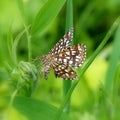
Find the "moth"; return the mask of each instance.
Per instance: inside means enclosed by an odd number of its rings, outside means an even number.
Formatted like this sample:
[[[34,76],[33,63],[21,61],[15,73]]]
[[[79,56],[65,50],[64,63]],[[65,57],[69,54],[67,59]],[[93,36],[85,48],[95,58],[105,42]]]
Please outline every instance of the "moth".
[[[82,44],[78,44],[71,46],[70,45],[71,42],[73,38],[73,28],[71,28],[60,40],[50,51],[47,55],[43,55],[41,60],[43,68],[42,72],[44,73],[45,79],[48,79],[48,75],[49,75],[51,69],[53,69],[55,76],[58,77],[62,78],[66,80],[72,80],[76,78],[77,77],[77,73],[71,68],[73,67],[78,68],[76,67],[81,67],[84,62],[86,58],[86,46]]]

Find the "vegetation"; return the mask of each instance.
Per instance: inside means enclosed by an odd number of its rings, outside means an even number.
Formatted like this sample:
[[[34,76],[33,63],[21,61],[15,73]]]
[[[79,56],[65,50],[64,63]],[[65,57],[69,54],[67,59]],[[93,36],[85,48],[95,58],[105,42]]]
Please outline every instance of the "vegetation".
[[[120,18],[119,0],[111,0],[107,1],[101,0],[91,0],[89,1],[79,0],[12,0],[1,0],[0,3],[1,7],[0,8],[0,120],[71,120],[120,120],[119,110],[120,112],[120,95],[119,91],[120,87]],[[76,70],[80,79],[69,81],[70,80],[65,81],[60,78],[56,78],[52,70],[51,71],[47,81],[45,80],[43,75],[40,70],[42,69],[41,61],[41,56],[48,53],[49,51],[71,27],[74,27],[74,41],[70,44],[84,43],[87,47],[87,58],[85,64],[80,68]]]

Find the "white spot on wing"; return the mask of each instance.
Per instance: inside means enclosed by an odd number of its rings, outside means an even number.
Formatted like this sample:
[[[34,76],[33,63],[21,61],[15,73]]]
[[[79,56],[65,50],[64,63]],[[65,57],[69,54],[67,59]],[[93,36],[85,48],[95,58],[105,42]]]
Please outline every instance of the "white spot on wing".
[[[59,54],[59,57],[62,57],[62,54]]]
[[[59,59],[60,63],[62,60],[60,57]]]
[[[55,71],[58,71],[57,67],[56,69],[55,67]]]
[[[70,30],[68,33],[69,37],[71,34]]]
[[[67,40],[67,38],[64,38],[64,42],[68,41]]]
[[[80,59],[81,57],[80,56],[76,56],[76,59]]]
[[[72,64],[74,62],[70,60],[69,63],[70,64]]]
[[[63,45],[63,42],[59,43],[62,45]]]
[[[72,74],[74,74],[73,70],[71,73]]]
[[[69,44],[69,41],[67,40],[66,44]]]
[[[66,72],[66,76],[69,77],[69,74],[67,73]]]
[[[67,59],[63,59],[64,63],[67,63]]]
[[[65,72],[68,72],[67,68],[66,70],[65,68]]]
[[[70,57],[68,56],[65,58],[70,59]]]
[[[76,51],[72,51],[72,55],[75,55]]]
[[[58,47],[56,47],[56,52],[58,49]]]
[[[67,55],[70,55],[70,52],[66,52]]]
[[[81,48],[79,44],[78,46],[78,50],[81,51],[83,50]]]
[[[54,58],[54,61],[57,61],[57,58]]]
[[[82,66],[82,64],[79,64],[79,66]]]
[[[60,67],[63,69],[64,69],[64,66]]]
[[[79,61],[79,59],[74,59],[77,61]]]

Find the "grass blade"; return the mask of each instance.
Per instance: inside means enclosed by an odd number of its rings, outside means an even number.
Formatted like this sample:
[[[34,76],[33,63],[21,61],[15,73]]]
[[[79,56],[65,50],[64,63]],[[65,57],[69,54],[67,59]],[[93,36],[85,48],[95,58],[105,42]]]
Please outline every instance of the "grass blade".
[[[20,39],[27,30],[25,29],[29,29],[30,25],[29,27],[24,29],[23,31],[18,34],[13,43],[12,50],[12,55],[14,63],[17,64],[17,47]]]
[[[51,0],[53,1],[49,0],[48,0],[40,10],[37,15],[33,23],[31,32],[32,36],[33,34],[42,33],[49,25],[55,18],[63,6],[66,0]]]
[[[120,17],[118,17],[115,22],[114,22],[112,26],[108,32],[103,40],[96,50],[91,57],[88,62],[81,71],[79,75],[79,78],[83,75],[88,68],[94,60],[96,57],[100,52],[103,48],[109,39],[113,34],[116,29],[120,23]],[[73,92],[75,88],[79,82],[81,80],[77,80],[76,82],[75,80],[68,92],[64,101],[64,102],[61,107],[59,111],[58,112],[58,117],[59,119],[62,114],[62,112],[64,108],[69,100],[71,96],[71,95]]]
[[[17,110],[18,111],[23,115],[29,120],[39,120],[37,119],[44,120],[53,120],[55,117],[56,111],[57,113],[58,108],[57,108],[54,106],[50,104],[46,103],[42,101],[37,100],[25,97],[15,97],[13,104],[13,105]],[[8,97],[7,99],[9,99]],[[65,114],[64,115],[65,117]]]
[[[67,4],[66,15],[66,26],[65,30],[66,32],[71,28],[73,27],[73,7],[72,0],[67,0]],[[65,81],[67,80],[63,80],[63,101],[65,99],[66,95],[69,90],[71,86],[71,81],[69,80]],[[69,100],[65,108],[64,107],[64,112],[68,112],[69,111],[70,103],[70,98]],[[72,42],[73,44],[73,41]]]
[[[11,58],[12,58],[12,52],[13,40],[12,32],[11,27],[8,33],[7,40],[7,41],[9,53]]]
[[[120,49],[120,26],[119,26],[116,33],[113,45],[113,51],[112,51],[109,65],[106,78],[105,88],[107,93],[111,96],[113,93],[112,94],[113,90],[113,84],[115,79],[115,75],[118,64],[120,61],[120,51],[119,53]]]

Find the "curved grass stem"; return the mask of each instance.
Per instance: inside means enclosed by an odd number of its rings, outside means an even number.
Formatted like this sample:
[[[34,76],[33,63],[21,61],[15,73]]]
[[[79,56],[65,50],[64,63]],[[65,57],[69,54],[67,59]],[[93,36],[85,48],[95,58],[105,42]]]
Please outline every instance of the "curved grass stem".
[[[73,27],[73,9],[72,0],[67,0],[67,4],[66,13],[66,25],[65,32],[66,32],[71,28]],[[71,86],[71,81],[69,80],[65,81],[67,80],[63,81],[63,102],[65,100],[66,96],[66,95],[68,92]],[[64,112],[68,112],[70,107],[70,97],[65,107],[64,108]]]
[[[115,21],[108,32],[104,38],[101,43],[95,51],[87,63],[81,71],[80,75],[79,73],[79,78],[83,77],[82,76],[94,60],[96,57],[100,52],[108,41],[111,36],[112,36],[119,25],[120,23],[120,15]],[[80,80],[77,80],[76,82],[75,80],[71,87],[67,93],[63,103],[60,108],[58,112],[58,116],[56,117],[61,118],[63,111],[71,96],[74,90],[74,89],[78,84]]]

